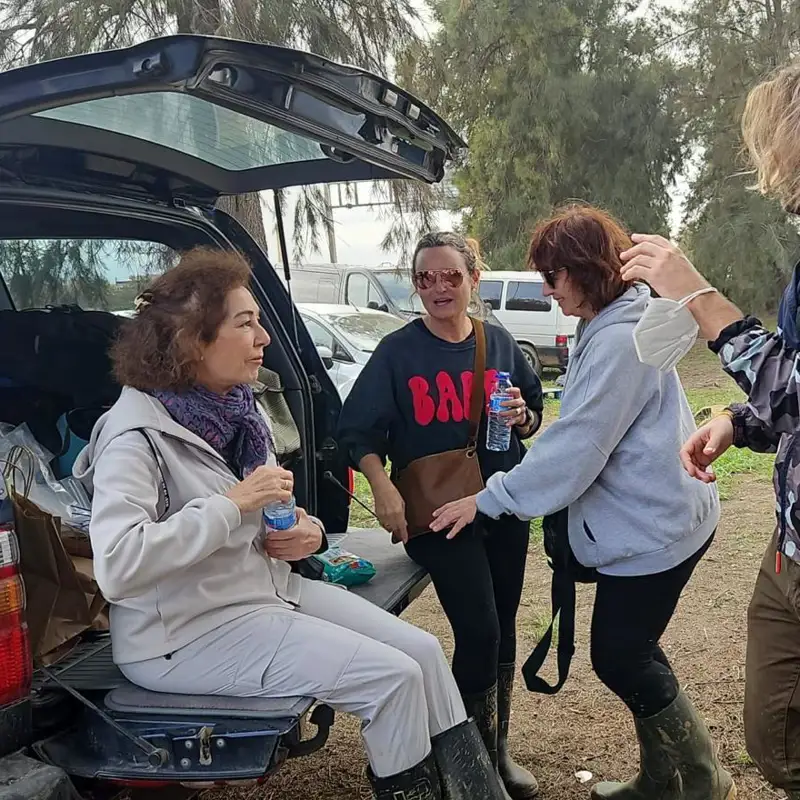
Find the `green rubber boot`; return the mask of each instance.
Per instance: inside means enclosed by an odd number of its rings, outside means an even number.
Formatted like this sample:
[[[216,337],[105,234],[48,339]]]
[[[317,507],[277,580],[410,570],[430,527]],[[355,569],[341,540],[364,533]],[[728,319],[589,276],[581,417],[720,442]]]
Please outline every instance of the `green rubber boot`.
[[[661,715],[646,719],[634,718],[640,753],[640,767],[638,775],[626,782],[601,782],[593,787],[591,795],[594,800],[682,800],[683,796],[680,775],[672,759],[666,751],[660,738],[657,725]]]

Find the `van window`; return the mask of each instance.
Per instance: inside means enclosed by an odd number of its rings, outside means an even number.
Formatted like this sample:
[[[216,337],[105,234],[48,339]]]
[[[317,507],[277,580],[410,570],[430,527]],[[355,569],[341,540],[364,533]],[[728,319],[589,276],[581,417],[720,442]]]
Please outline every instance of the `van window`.
[[[406,271],[402,272],[394,271],[375,271],[375,276],[383,289],[399,312],[419,314],[424,313],[424,306],[412,284],[410,274]]]
[[[551,308],[551,298],[543,295],[544,283],[536,281],[514,281],[509,282],[505,308],[510,311],[525,311],[548,312]]]
[[[479,292],[481,299],[485,301],[494,310],[499,310],[501,301],[503,285],[501,281],[489,281],[481,280],[479,284]]]
[[[348,276],[346,288],[346,303],[348,304],[366,308],[370,298],[370,286],[368,278],[364,274],[354,273]]]
[[[176,263],[179,253],[165,245],[149,241],[97,239],[0,239],[0,274],[17,309],[40,308],[49,305],[78,305],[84,309],[133,313],[135,298],[155,276]]]

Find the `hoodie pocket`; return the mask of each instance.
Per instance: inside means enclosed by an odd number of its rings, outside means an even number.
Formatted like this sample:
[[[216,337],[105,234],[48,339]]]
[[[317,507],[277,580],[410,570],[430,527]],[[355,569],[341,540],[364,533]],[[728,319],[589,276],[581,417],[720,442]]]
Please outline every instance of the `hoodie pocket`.
[[[583,524],[583,528],[586,535],[593,544],[597,544],[597,541],[586,521],[584,519]]]
[[[165,635],[166,638],[169,634],[163,613],[163,606],[160,589],[160,587],[157,583],[155,590],[155,610]]]

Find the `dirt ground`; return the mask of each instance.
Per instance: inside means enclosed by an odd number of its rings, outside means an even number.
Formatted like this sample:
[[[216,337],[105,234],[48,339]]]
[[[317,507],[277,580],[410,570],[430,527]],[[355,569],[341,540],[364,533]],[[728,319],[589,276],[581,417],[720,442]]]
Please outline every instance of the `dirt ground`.
[[[714,545],[699,567],[662,642],[684,686],[709,723],[724,764],[734,773],[742,800],[764,800],[783,796],[765,783],[746,755],[742,728],[746,611],[759,562],[772,528],[773,500],[771,483],[762,475],[737,476],[723,508],[723,520]],[[518,678],[513,707],[511,737],[513,756],[539,776],[542,799],[575,800],[588,797],[588,785],[580,785],[574,774],[579,770],[591,771],[594,780],[626,778],[636,771],[638,755],[631,720],[620,702],[593,676],[588,659],[588,629],[594,589],[579,586],[577,649],[569,682],[556,697],[548,698],[528,693]],[[312,757],[288,764],[265,788],[241,791],[237,796],[249,800],[357,800],[371,797],[364,771],[366,765],[355,721],[339,715],[327,747]],[[538,544],[531,542],[524,596],[518,620],[520,662],[530,651],[549,620],[550,573]],[[438,636],[449,653],[452,643],[449,627],[431,588],[405,612],[404,618]],[[700,351],[682,374],[687,389],[712,393],[730,385],[713,360]],[[555,673],[551,657],[546,677],[551,681]]]

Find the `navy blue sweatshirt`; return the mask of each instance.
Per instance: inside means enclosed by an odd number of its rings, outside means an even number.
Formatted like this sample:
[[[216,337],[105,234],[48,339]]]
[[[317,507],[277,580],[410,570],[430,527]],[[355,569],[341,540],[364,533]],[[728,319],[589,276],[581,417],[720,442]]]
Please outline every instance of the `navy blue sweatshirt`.
[[[467,446],[468,421],[475,352],[474,333],[460,343],[447,342],[432,334],[421,319],[416,319],[383,339],[360,374],[345,402],[340,419],[338,437],[356,469],[364,455],[372,453],[391,461],[393,472],[402,469],[414,459]],[[512,384],[519,388],[529,408],[541,419],[543,400],[541,383],[511,335],[499,326],[485,325],[487,347],[484,406],[478,439],[478,455],[484,480],[498,471],[506,471],[522,461],[525,449],[515,428],[512,434],[510,449],[504,453],[486,449],[486,405],[498,371],[510,372]]]

